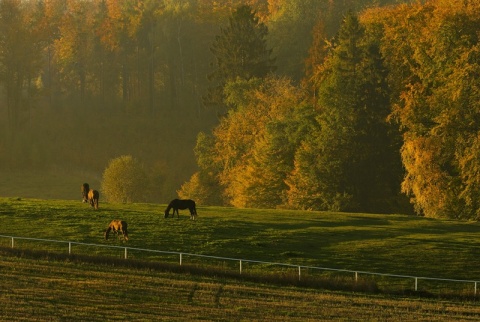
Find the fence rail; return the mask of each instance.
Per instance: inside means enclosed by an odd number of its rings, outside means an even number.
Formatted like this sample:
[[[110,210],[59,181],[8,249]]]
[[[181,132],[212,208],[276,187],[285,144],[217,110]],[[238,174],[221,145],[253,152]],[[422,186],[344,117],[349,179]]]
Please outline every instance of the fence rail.
[[[298,279],[301,280],[302,276],[302,270],[315,270],[333,272],[349,273],[354,276],[355,281],[358,281],[359,275],[386,277],[400,278],[412,280],[414,286],[414,290],[418,292],[419,281],[423,280],[426,281],[449,282],[454,283],[473,284],[473,294],[477,296],[477,287],[480,282],[475,280],[453,279],[440,278],[393,274],[371,272],[358,270],[339,269],[323,267],[299,265],[283,263],[244,259],[208,255],[204,255],[182,252],[166,251],[129,247],[77,242],[35,238],[0,235],[0,238],[6,238],[11,240],[11,248],[15,248],[15,240],[25,240],[38,241],[62,244],[68,244],[68,254],[72,254],[72,245],[91,246],[101,248],[123,249],[124,253],[124,258],[128,260],[128,251],[137,251],[161,254],[179,255],[179,265],[183,265],[184,256],[196,257],[200,258],[222,260],[227,261],[238,262],[239,266],[239,274],[242,274],[244,263],[250,263],[271,265],[276,266],[293,268],[298,269]]]

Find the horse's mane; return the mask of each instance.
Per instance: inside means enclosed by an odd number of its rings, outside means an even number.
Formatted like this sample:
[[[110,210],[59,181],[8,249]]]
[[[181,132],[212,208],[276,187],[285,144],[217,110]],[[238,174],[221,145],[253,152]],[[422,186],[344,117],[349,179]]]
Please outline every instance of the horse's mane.
[[[175,199],[171,201],[168,205],[165,211],[165,213],[170,213],[168,212],[172,209],[170,208],[173,208],[175,203],[176,203],[178,199]]]

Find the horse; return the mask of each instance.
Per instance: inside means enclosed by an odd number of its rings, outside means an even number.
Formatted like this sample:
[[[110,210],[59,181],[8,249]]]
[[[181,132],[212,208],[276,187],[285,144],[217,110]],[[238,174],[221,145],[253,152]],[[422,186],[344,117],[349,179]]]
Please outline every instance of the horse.
[[[174,217],[176,211],[177,215],[177,218],[179,218],[179,213],[178,209],[183,210],[188,208],[190,212],[190,219],[195,220],[197,216],[196,206],[195,201],[189,199],[183,200],[177,199],[173,199],[169,204],[165,211],[165,213],[164,218],[168,218],[169,216],[170,209],[173,208],[173,213],[172,217]]]
[[[121,231],[123,235],[125,241],[128,241],[128,239],[127,222],[126,222],[122,220],[112,220],[108,227],[105,231],[104,234],[105,240],[108,240],[109,235],[110,231],[113,231],[117,236],[117,238],[119,238],[119,234],[118,236],[119,231]]]
[[[84,183],[81,187],[82,196],[84,204],[85,203],[89,202],[88,201],[88,193],[90,190],[89,185],[88,183]]]
[[[97,190],[91,189],[90,189],[88,193],[88,200],[90,204],[90,205],[96,209],[98,209],[99,199],[99,193]]]

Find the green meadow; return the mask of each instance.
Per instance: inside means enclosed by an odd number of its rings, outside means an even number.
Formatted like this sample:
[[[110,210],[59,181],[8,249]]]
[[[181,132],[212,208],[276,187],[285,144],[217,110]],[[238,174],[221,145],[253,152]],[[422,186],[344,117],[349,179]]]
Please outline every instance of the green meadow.
[[[474,284],[419,280],[418,292],[414,292],[414,281],[409,279],[359,274],[359,284],[365,288],[353,289],[348,286],[356,284],[352,273],[302,269],[302,284],[294,281],[299,278],[297,268],[245,262],[240,276],[238,261],[183,255],[182,265],[192,270],[174,271],[179,265],[178,254],[153,253],[137,250],[128,250],[128,260],[124,260],[124,247],[232,258],[366,272],[461,280],[480,280],[478,223],[436,220],[404,215],[394,215],[247,209],[198,206],[198,220],[190,221],[188,211],[180,211],[180,218],[163,218],[165,204],[110,204],[101,201],[97,211],[80,201],[13,198],[0,198],[0,235],[45,239],[72,242],[72,257],[68,257],[68,244],[15,239],[13,253],[10,238],[0,238],[2,282],[1,305],[6,315],[16,316],[14,302],[23,303],[25,320],[34,320],[35,309],[64,319],[82,320],[82,314],[88,314],[93,321],[102,312],[112,319],[122,313],[122,304],[131,303],[131,307],[124,308],[130,318],[149,320],[157,309],[165,319],[241,320],[324,319],[390,319],[399,320],[445,318],[478,319],[480,315],[473,292]],[[113,218],[128,221],[130,241],[126,242],[114,235],[108,240],[104,239],[103,232]],[[81,307],[99,306],[98,310],[70,310],[74,302]],[[319,310],[328,298],[336,303],[326,311]],[[116,246],[108,248],[74,243]],[[67,254],[58,258],[51,254]],[[152,262],[169,266],[153,266]],[[88,260],[82,261],[80,256],[87,256]],[[127,265],[131,261],[136,261],[134,266]]]

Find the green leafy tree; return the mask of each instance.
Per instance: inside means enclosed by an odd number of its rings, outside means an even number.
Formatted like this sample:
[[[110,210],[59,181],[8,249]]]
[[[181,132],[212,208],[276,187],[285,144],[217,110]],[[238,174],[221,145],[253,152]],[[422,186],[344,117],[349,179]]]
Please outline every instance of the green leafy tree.
[[[248,161],[244,171],[240,173],[241,193],[246,203],[242,206],[257,208],[275,208],[284,206],[288,187],[286,183],[286,178],[293,168],[295,151],[299,143],[304,137],[307,131],[307,127],[302,128],[302,126],[307,124],[308,120],[307,114],[310,114],[311,109],[299,103],[291,107],[295,112],[290,115],[290,118],[286,118],[281,120],[273,120],[266,125],[265,134],[256,139],[252,149],[252,156]]]
[[[108,165],[103,174],[103,179],[101,184],[103,193],[110,202],[124,203],[141,202],[146,200],[149,194],[149,188],[148,179],[141,163],[130,155],[125,155],[111,160]]]
[[[319,130],[318,123],[314,123],[316,126],[313,131],[306,135],[304,139],[298,147],[295,153],[293,167],[285,181],[288,186],[285,203],[288,208],[296,209],[309,210],[327,209],[330,207],[324,202],[331,199],[327,196],[320,194],[327,190],[323,187],[327,182],[318,180],[321,174],[318,168],[317,161],[317,156],[319,152],[317,149],[318,144],[314,141],[319,137],[313,133],[317,133]]]
[[[218,165],[215,161],[215,155],[214,151],[215,147],[215,142],[213,137],[202,132],[197,135],[197,141],[195,149],[195,155],[199,171],[195,172],[189,180],[183,184],[178,192],[179,197],[186,199],[192,199],[201,204],[206,205],[224,205],[223,191],[218,178],[220,171]]]
[[[208,105],[224,105],[224,99],[223,88],[229,81],[234,81],[238,78],[248,80],[252,78],[262,78],[275,69],[273,64],[274,60],[270,57],[272,50],[267,48],[267,44],[266,39],[268,32],[267,26],[260,22],[255,13],[250,6],[243,5],[237,8],[229,19],[229,24],[226,28],[221,28],[220,35],[216,36],[214,43],[212,44],[211,51],[215,58],[213,65],[214,70],[207,78],[214,84],[204,98],[204,103]]]

